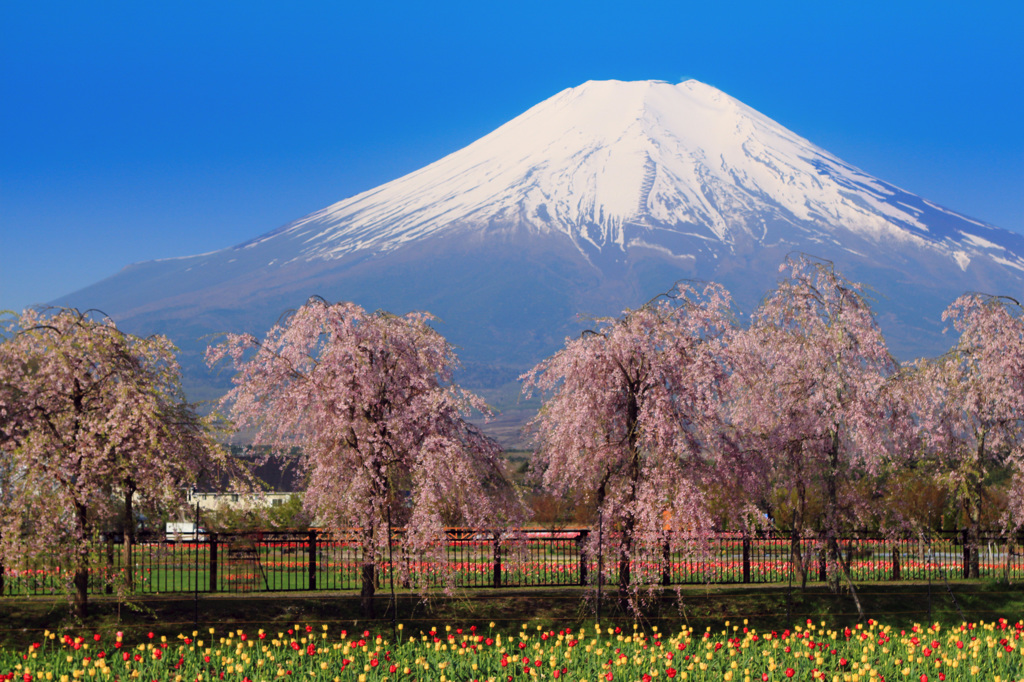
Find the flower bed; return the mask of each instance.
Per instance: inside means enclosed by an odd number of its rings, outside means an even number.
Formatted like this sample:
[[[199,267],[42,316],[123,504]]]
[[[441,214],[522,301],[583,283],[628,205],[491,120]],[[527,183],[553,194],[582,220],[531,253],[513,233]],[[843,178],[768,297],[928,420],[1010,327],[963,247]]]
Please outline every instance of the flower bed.
[[[1024,679],[1024,657],[1019,646],[1024,622],[965,623],[951,628],[936,625],[900,630],[874,622],[836,630],[812,622],[779,632],[762,632],[747,624],[726,624],[722,630],[699,632],[686,628],[674,633],[619,628],[541,629],[504,633],[488,628],[446,626],[411,635],[400,627],[397,643],[380,634],[299,626],[280,632],[193,632],[170,639],[152,634],[142,643],[128,643],[118,635],[96,634],[88,638],[48,633],[24,652],[0,651],[0,680],[73,682],[77,680],[172,680],[176,682],[314,679],[372,682],[411,680],[488,680],[499,682],[534,679],[598,682],[673,680],[721,680],[752,681],[785,680],[881,681],[888,680],[940,681],[969,679],[1006,681]]]

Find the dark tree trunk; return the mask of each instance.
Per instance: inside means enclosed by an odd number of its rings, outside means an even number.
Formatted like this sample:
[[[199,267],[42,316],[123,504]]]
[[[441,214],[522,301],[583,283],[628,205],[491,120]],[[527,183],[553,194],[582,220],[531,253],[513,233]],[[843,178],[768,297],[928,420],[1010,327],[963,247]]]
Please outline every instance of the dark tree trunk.
[[[833,431],[831,435],[826,476],[826,508],[825,512],[827,553],[829,568],[828,575],[828,584],[832,593],[837,593],[840,588],[842,567],[840,565],[841,558],[838,537],[839,526],[838,475],[838,462],[839,440],[838,433]]]
[[[370,527],[364,533],[362,544],[361,589],[361,599],[360,603],[361,613],[364,618],[375,619],[376,567],[376,549],[374,543],[374,525],[371,520]]]
[[[632,551],[632,536],[634,524],[630,517],[623,528],[622,542],[620,546],[618,565],[619,578],[618,591],[619,608],[625,613],[629,613],[630,607],[629,588],[631,580],[631,568],[630,563]]]
[[[791,535],[791,561],[802,590],[806,590],[807,580],[807,570],[804,561],[801,544],[801,531],[794,525]]]
[[[611,470],[607,470],[598,487],[597,494],[598,526],[598,532],[597,536],[598,540],[597,553],[598,564],[597,569],[597,590],[596,615],[599,623],[601,619],[601,603],[603,595],[602,590],[604,579],[604,526],[603,522],[604,510],[604,503],[606,495],[606,487],[611,475]]]
[[[971,468],[967,472],[966,491],[963,501],[966,524],[965,551],[967,558],[966,577],[975,579],[980,577],[980,544],[982,483],[980,472],[984,454],[987,433],[983,431],[980,436]]]
[[[75,498],[74,503],[77,528],[80,535],[80,540],[76,555],[72,560],[74,564],[74,579],[73,577],[75,610],[78,619],[83,619],[87,616],[88,608],[88,568],[89,564],[88,529],[88,518],[87,507]],[[78,432],[78,415],[84,414],[84,396],[79,380],[75,377],[73,397],[74,412],[76,416],[74,432]],[[72,472],[71,485],[75,484],[76,477]]]
[[[968,499],[967,510],[967,519],[965,543],[965,548],[968,560],[967,565],[967,578],[976,579],[980,577],[980,556],[981,536],[980,505],[972,494]]]
[[[123,558],[122,565],[125,577],[125,585],[128,591],[133,591],[134,585],[133,547],[135,542],[135,528],[133,508],[133,497],[135,489],[134,484],[130,482],[126,485],[124,493],[123,542]],[[195,529],[195,536],[198,543],[198,529]]]
[[[88,614],[88,587],[89,547],[86,541],[88,528],[87,521],[87,509],[84,505],[75,502],[78,526],[82,534],[82,541],[79,546],[75,562],[73,583],[74,587],[74,602],[76,616],[80,619],[86,618]]]
[[[373,620],[375,617],[375,564],[372,562],[367,562],[364,557],[361,574],[362,581],[361,600],[361,613],[364,618]]]
[[[622,538],[619,556],[619,574],[618,597],[620,609],[625,613],[630,613],[631,558],[634,547],[634,535],[636,518],[634,506],[640,474],[639,452],[637,447],[639,423],[638,386],[631,384],[628,389],[627,410],[627,444],[629,492],[625,501]]]
[[[793,464],[797,472],[795,483],[797,496],[796,505],[793,512],[793,517],[791,539],[791,560],[802,590],[806,590],[808,575],[807,567],[804,560],[801,543],[803,533],[807,499],[806,486],[804,479],[799,452],[791,453]],[[799,449],[802,445],[798,444],[794,447]]]

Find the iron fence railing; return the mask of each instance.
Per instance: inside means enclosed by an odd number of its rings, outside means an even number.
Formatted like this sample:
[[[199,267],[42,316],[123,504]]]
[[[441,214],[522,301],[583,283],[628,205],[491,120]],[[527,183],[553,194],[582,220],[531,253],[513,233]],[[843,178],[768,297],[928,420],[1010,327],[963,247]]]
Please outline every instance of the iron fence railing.
[[[892,537],[866,533],[849,534],[839,539],[840,563],[832,561],[822,538],[794,538],[775,534],[747,535],[723,533],[703,537],[668,533],[659,543],[638,545],[630,555],[630,581],[642,585],[782,583],[805,576],[811,584],[847,573],[853,582],[874,581],[967,579],[974,574],[983,579],[1024,580],[1024,549],[1015,537],[984,532],[973,551],[962,531],[910,537]],[[161,593],[346,590],[361,588],[365,557],[358,534],[305,530],[215,533],[178,541],[161,536],[139,536],[127,554],[119,536],[109,536],[96,544],[90,556],[90,593],[110,593],[121,589],[137,594]],[[604,585],[618,584],[619,536],[605,532],[599,546],[596,533],[588,529],[528,530],[502,534],[490,530],[448,529],[445,545],[430,554],[416,555],[403,551],[404,532],[395,530],[391,558],[379,551],[371,572],[380,587],[394,580],[397,587],[448,585],[469,588],[585,585],[597,583],[600,566]],[[0,567],[0,596],[60,594],[71,570],[67,561],[35,559]]]

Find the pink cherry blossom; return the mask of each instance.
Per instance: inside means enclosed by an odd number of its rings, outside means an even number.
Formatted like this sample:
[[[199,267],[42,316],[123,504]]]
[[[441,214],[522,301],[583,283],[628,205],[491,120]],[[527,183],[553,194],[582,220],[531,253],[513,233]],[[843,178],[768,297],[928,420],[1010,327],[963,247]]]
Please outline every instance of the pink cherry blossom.
[[[425,312],[397,316],[384,312],[368,313],[353,302],[329,303],[315,297],[270,330],[262,342],[249,335],[228,335],[223,342],[208,349],[208,363],[229,359],[237,370],[233,388],[224,398],[239,428],[253,431],[255,444],[286,451],[300,447],[309,474],[304,506],[319,522],[337,530],[359,528],[363,549],[363,609],[372,618],[375,562],[387,556],[391,528],[407,526],[405,549],[444,557],[444,525],[456,521],[482,528],[504,528],[518,522],[521,504],[506,481],[499,445],[467,420],[472,412],[491,413],[483,400],[451,383],[457,360],[453,347],[428,324],[433,318]]]
[[[701,482],[710,472],[715,460],[714,441],[720,427],[720,386],[725,375],[720,338],[731,322],[729,294],[718,285],[709,285],[700,293],[683,284],[672,295],[618,317],[597,320],[595,329],[565,343],[565,347],[522,376],[526,396],[538,391],[547,398],[531,425],[537,448],[535,462],[547,487],[557,494],[593,494],[605,528],[618,527],[621,531],[618,558],[620,602],[628,603],[631,557],[640,542],[660,547],[669,517],[671,527],[698,532],[710,527]]]
[[[1011,520],[1015,526],[1024,523],[1024,496],[1021,476],[1024,472],[1024,427],[1020,418],[1024,413],[1024,313],[1016,302],[1006,298],[969,294],[959,298],[944,312],[943,319],[951,322],[960,335],[954,347],[943,357],[913,363],[906,380],[915,388],[907,392],[919,424],[919,463],[929,467],[948,487],[960,506],[966,525],[970,552],[969,569],[971,577],[977,577],[979,568],[979,537],[986,476],[997,470],[1008,468],[1016,475],[1010,498]]]
[[[795,499],[793,522],[794,554],[799,573],[806,582],[806,568],[798,539],[818,520],[834,567],[840,569],[837,538],[842,526],[855,519],[858,509],[851,484],[858,472],[875,472],[884,460],[885,384],[897,368],[860,286],[838,275],[829,263],[798,255],[782,265],[789,276],[768,294],[746,329],[735,332],[729,339],[729,354],[733,369],[729,384],[731,416],[740,449],[754,470],[762,471],[760,497],[766,498],[772,489],[788,491]],[[810,497],[821,499],[824,511],[821,520],[808,518]]]
[[[6,480],[2,482],[4,499],[0,509],[0,553],[8,566],[25,559],[51,563],[61,556],[69,558],[78,613],[86,613],[90,548],[98,531],[117,521],[119,501],[122,505],[127,549],[135,527],[133,511],[136,505],[151,510],[173,510],[184,504],[185,492],[205,471],[218,476],[230,469],[230,456],[213,439],[209,422],[199,417],[183,395],[174,346],[162,335],[142,339],[119,331],[111,320],[97,318],[68,308],[41,312],[29,310],[5,320],[0,348],[0,451],[6,457]]]

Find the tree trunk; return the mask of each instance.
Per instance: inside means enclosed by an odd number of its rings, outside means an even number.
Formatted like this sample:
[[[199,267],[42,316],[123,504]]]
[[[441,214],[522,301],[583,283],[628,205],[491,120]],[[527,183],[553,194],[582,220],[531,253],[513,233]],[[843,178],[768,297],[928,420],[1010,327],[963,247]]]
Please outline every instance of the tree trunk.
[[[74,503],[79,541],[76,554],[73,559],[74,565],[74,575],[73,582],[75,594],[75,612],[79,619],[83,619],[87,616],[88,606],[88,589],[89,541],[87,507],[75,498]],[[79,431],[78,416],[84,413],[83,392],[77,376],[74,381],[73,401],[75,417],[75,434]],[[70,484],[75,485],[76,476],[72,475]]]
[[[980,554],[981,538],[980,505],[974,495],[970,495],[967,501],[967,518],[965,546],[968,559],[967,578],[976,579],[980,577]]]
[[[83,504],[75,502],[78,526],[81,533],[81,538],[75,560],[74,575],[73,582],[75,591],[74,600],[76,616],[80,619],[86,618],[88,613],[88,580],[89,554],[87,516],[87,508]]]
[[[364,532],[362,543],[361,592],[361,611],[363,618],[375,619],[375,595],[380,581],[376,570],[377,548],[375,537],[377,522],[386,518],[379,505],[389,505],[389,489],[386,465],[371,451],[371,469],[376,471],[377,475],[372,482],[372,488],[367,507],[368,528]],[[387,518],[390,518],[390,506],[388,508]]]
[[[634,549],[634,534],[636,522],[635,509],[634,509],[640,473],[639,453],[637,448],[639,411],[637,387],[630,384],[627,405],[627,455],[629,459],[628,475],[629,479],[629,491],[624,504],[624,514],[622,538],[619,555],[619,577],[618,594],[619,606],[623,613],[629,614],[630,610],[631,557]]]
[[[361,574],[362,581],[361,600],[361,613],[364,618],[371,620],[375,618],[375,565],[372,561],[367,563],[365,556],[365,546],[364,548],[364,561]]]
[[[631,568],[630,564],[633,546],[632,537],[635,521],[629,513],[623,528],[623,534],[619,552],[618,569],[619,574],[618,595],[619,607],[623,612],[628,614],[630,609],[629,587],[631,580]]]
[[[361,599],[360,606],[362,616],[367,619],[375,619],[376,565],[376,554],[373,540],[374,526],[371,520],[369,529],[364,535],[362,543],[361,592]]]
[[[966,520],[966,529],[965,548],[967,556],[967,578],[980,578],[980,521],[982,489],[981,470],[980,463],[983,461],[987,432],[983,430],[978,440],[974,461],[967,471],[965,484],[966,488],[963,501]]]
[[[827,574],[829,588],[834,593],[838,593],[841,585],[841,557],[838,539],[839,521],[839,507],[837,486],[839,438],[837,431],[832,431],[831,438],[826,476],[826,511],[825,509],[827,554],[830,569]]]
[[[604,576],[604,558],[603,531],[604,503],[606,495],[606,485],[611,475],[611,471],[607,470],[597,490],[598,530],[598,539],[597,556],[598,560],[597,573],[597,587],[596,614],[597,622],[600,623],[601,619],[601,604],[603,596],[602,591]]]
[[[801,531],[794,525],[791,534],[791,563],[794,570],[800,583],[801,590],[806,590],[807,582],[808,577],[801,546]]]
[[[806,486],[798,453],[793,457],[795,467],[797,471],[796,482],[797,501],[793,514],[791,541],[791,562],[795,570],[801,586],[801,590],[806,590],[808,577],[808,573],[803,556],[801,542],[804,526],[804,522],[806,511]]]
[[[123,541],[123,558],[122,565],[125,577],[125,587],[130,593],[134,588],[133,546],[135,542],[135,527],[133,509],[134,484],[128,483],[124,492]],[[198,527],[194,532],[198,543]]]

